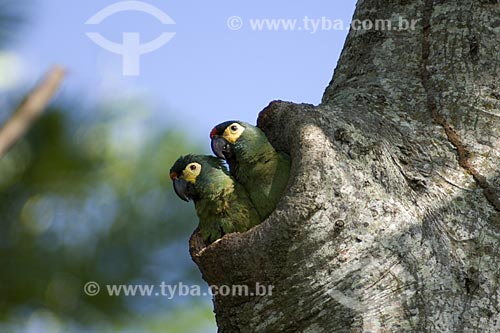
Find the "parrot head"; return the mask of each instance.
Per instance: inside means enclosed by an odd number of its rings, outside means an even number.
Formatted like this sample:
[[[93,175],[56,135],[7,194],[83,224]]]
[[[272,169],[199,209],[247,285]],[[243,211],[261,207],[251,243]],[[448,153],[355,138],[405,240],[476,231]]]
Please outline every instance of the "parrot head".
[[[220,158],[228,160],[234,159],[235,156],[248,151],[248,147],[254,146],[254,141],[265,136],[263,132],[258,128],[247,123],[239,121],[226,121],[214,127],[210,133],[211,143],[211,147],[214,154]]]
[[[173,182],[174,191],[182,200],[187,201],[191,200],[196,201],[203,192],[204,188],[206,188],[206,182],[211,178],[209,174],[212,170],[217,170],[220,172],[227,173],[222,161],[218,158],[212,156],[198,155],[190,155],[179,157],[170,170],[170,177]]]

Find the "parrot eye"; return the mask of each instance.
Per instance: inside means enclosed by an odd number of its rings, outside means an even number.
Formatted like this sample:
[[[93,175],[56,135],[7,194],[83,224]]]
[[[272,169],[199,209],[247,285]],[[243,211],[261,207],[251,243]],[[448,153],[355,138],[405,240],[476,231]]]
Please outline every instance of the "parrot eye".
[[[183,175],[184,179],[188,181],[188,182],[195,183],[196,179],[201,172],[201,165],[198,163],[194,162],[189,164],[184,168]]]
[[[223,137],[225,139],[229,142],[233,144],[235,143],[244,131],[246,127],[244,127],[238,123],[235,122],[230,125],[224,130]]]

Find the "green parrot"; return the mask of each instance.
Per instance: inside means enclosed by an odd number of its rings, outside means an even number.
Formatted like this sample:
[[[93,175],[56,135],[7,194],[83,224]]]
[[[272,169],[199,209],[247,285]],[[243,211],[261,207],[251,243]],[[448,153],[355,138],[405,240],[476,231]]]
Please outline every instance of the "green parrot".
[[[225,234],[235,232],[243,232],[260,223],[261,219],[243,186],[234,180],[229,174],[221,159],[212,156],[196,155],[186,155],[178,159],[171,168],[170,174],[176,194],[184,201],[193,200],[199,220],[199,231],[206,244],[210,244]]]
[[[256,209],[263,220],[269,216],[275,208],[287,185],[290,171],[291,162],[288,154],[277,152],[268,140],[265,134],[259,128],[240,121],[228,121],[215,126],[210,133],[212,150],[216,156],[226,159],[232,175],[247,191]]]

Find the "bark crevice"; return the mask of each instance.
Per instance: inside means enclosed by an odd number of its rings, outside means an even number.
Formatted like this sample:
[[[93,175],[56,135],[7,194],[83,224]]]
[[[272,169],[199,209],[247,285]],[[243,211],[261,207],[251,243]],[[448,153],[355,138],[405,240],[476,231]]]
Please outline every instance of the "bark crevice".
[[[471,153],[464,144],[462,138],[444,116],[439,113],[437,102],[438,88],[432,82],[432,75],[429,69],[432,65],[431,56],[431,46],[430,44],[432,28],[432,16],[434,9],[434,0],[425,0],[422,17],[422,25],[423,29],[422,38],[422,51],[421,74],[422,84],[426,94],[426,99],[427,107],[434,121],[443,128],[449,142],[455,147],[457,154],[457,158],[459,165],[471,175],[478,186],[482,188],[484,196],[496,211],[500,212],[500,193],[497,193],[494,187],[490,185],[486,177],[479,172],[472,164],[470,159]],[[477,46],[470,49],[477,54]]]

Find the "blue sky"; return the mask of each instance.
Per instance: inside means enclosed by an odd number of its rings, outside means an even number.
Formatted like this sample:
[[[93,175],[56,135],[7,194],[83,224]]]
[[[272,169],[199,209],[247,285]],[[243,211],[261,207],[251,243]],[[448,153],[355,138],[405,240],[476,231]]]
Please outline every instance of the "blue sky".
[[[348,26],[354,10],[355,0],[335,1],[254,1],[250,2],[230,1],[205,2],[201,1],[171,1],[149,0],[145,2],[157,7],[171,17],[177,24],[165,26],[149,14],[140,12],[121,12],[109,17],[99,25],[91,26],[83,24],[92,16],[103,8],[118,1],[91,0],[87,1],[48,0],[31,2],[33,14],[15,49],[25,69],[23,77],[32,82],[53,63],[63,64],[69,71],[62,96],[79,96],[89,101],[116,99],[132,95],[143,95],[155,108],[153,117],[166,125],[181,126],[196,139],[205,139],[213,125],[228,119],[240,119],[255,124],[257,113],[271,101],[276,99],[317,104],[332,75],[348,29],[331,31],[320,29],[328,26],[328,20],[341,20]],[[139,76],[133,77],[122,76],[122,56],[107,51],[92,42],[84,33],[95,30],[111,41],[121,42],[123,32],[139,32],[143,41],[153,40],[165,30],[176,33],[175,37],[163,47],[141,57],[141,71]],[[295,31],[254,31],[251,26],[251,19],[286,19],[297,20]],[[236,31],[228,29],[227,20],[235,15],[242,19],[243,27]],[[303,22],[304,16],[321,23],[317,32],[306,31]]]

